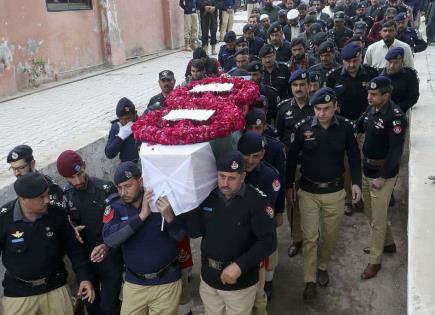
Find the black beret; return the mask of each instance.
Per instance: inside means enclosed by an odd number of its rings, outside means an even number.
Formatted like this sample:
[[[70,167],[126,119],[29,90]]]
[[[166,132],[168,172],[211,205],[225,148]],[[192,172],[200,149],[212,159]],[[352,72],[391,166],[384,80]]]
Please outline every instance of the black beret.
[[[235,32],[234,31],[230,31],[226,33],[224,37],[224,42],[227,43],[233,42],[236,41],[237,37]]]
[[[361,2],[357,5],[357,9],[364,8],[368,7],[367,6],[367,4],[362,1],[363,2]]]
[[[256,125],[260,125],[265,123],[266,121],[266,115],[264,111],[259,109],[251,109],[253,110],[249,111],[245,118],[245,126]]]
[[[122,97],[118,102],[116,109],[116,115],[117,117],[121,117],[127,114],[134,112],[135,108],[135,106],[132,102],[132,101],[125,97]]]
[[[245,24],[243,28],[243,33],[249,32],[253,32],[254,30],[254,26],[251,24]]]
[[[385,14],[383,15],[387,16],[391,16],[395,17],[397,14],[397,9],[393,7],[389,7],[385,10]]]
[[[256,132],[252,131],[246,131],[240,138],[238,142],[238,149],[242,154],[247,155],[253,154],[258,152],[264,149],[265,145],[262,135]]]
[[[234,150],[232,151],[228,151],[221,154],[218,158],[216,162],[216,166],[218,171],[227,172],[232,172],[243,173],[245,170],[245,166],[244,157],[242,153],[238,151]]]
[[[407,14],[404,12],[400,12],[402,13],[398,13],[394,18],[395,21],[402,21],[406,20]]]
[[[344,47],[341,52],[341,56],[343,60],[348,60],[356,57],[361,56],[362,50],[362,48],[357,44],[353,42],[351,42]]]
[[[291,86],[292,82],[293,82],[297,80],[305,80],[309,81],[309,74],[308,70],[300,69],[296,69],[291,75],[288,82]]]
[[[333,42],[329,40],[327,40],[322,43],[322,45],[321,43],[318,49],[318,53],[321,54],[330,52],[334,52],[335,47]]]
[[[9,163],[17,161],[22,159],[29,158],[33,161],[33,151],[31,147],[27,145],[19,145],[17,146],[11,150],[7,156],[7,163]]]
[[[364,29],[368,28],[368,26],[366,22],[364,21],[357,21],[356,23],[355,21],[354,28],[357,29]]]
[[[267,55],[275,52],[275,49],[273,45],[271,44],[266,44],[260,49],[259,53],[259,57],[262,58]]]
[[[274,23],[269,27],[268,31],[268,35],[273,34],[271,33],[281,32],[282,30],[282,26],[278,23]]]
[[[336,100],[336,95],[333,89],[332,89],[328,87],[323,87],[325,88],[321,88],[313,94],[313,95],[310,99],[310,106],[314,106],[318,104],[324,104]]]
[[[263,65],[258,61],[256,60],[251,62],[247,65],[246,70],[249,72],[259,72],[263,71]]]
[[[48,183],[44,176],[40,173],[36,172],[31,172],[18,177],[14,184],[14,189],[17,195],[18,196],[24,198],[35,198],[43,194],[49,187]]]
[[[322,32],[322,28],[321,24],[317,22],[312,24],[309,30],[309,33],[312,35]]]
[[[332,19],[339,21],[344,21],[346,16],[344,12],[342,11],[337,11],[336,13],[335,11],[334,18]]]
[[[391,87],[392,83],[390,79],[388,77],[384,76],[378,76],[371,80],[367,85],[367,90],[375,90],[387,87]]]
[[[117,185],[126,181],[127,181],[132,178],[139,178],[141,175],[141,171],[138,167],[137,164],[131,161],[127,161],[122,163],[118,165],[115,171],[114,177],[114,181],[115,185]]]
[[[317,46],[320,46],[321,44],[322,43],[328,39],[328,34],[325,32],[318,32],[320,33],[313,34],[312,39],[313,44]]]
[[[314,71],[310,71],[310,82],[320,82],[320,74],[318,72]]]
[[[389,61],[389,60],[401,58],[404,58],[405,51],[404,50],[402,47],[394,47],[396,48],[391,48],[387,53],[385,57],[385,59]]]

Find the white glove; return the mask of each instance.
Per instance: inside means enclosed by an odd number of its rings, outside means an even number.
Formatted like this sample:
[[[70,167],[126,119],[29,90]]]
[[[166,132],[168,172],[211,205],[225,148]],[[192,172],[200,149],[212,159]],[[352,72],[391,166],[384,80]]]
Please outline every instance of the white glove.
[[[117,136],[123,140],[124,140],[132,134],[132,130],[131,128],[133,124],[133,122],[130,122],[125,125],[121,127],[120,128]]]

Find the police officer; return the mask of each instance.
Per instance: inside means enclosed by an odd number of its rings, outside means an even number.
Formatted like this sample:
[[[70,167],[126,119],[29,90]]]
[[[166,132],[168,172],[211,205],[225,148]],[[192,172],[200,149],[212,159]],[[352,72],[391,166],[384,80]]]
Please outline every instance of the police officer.
[[[360,2],[357,6],[356,11],[356,15],[352,17],[351,18],[352,23],[354,24],[357,22],[362,21],[366,23],[367,24],[367,28],[369,29],[373,26],[374,22],[374,19],[370,16],[366,15],[366,11],[367,5],[365,2]]]
[[[91,272],[91,279],[96,295],[94,303],[86,303],[88,314],[95,314],[99,315],[108,314],[119,314],[119,295],[122,282],[123,263],[121,253],[118,249],[111,249],[103,242],[102,235],[102,225],[103,214],[106,208],[105,199],[111,194],[116,192],[116,189],[112,183],[98,178],[87,176],[85,163],[77,152],[71,150],[67,150],[60,154],[57,160],[57,169],[60,175],[64,177],[68,183],[64,196],[64,203],[68,211],[70,221],[75,228],[76,238],[83,244],[92,263],[90,264]]]
[[[297,194],[301,211],[301,223],[303,234],[304,280],[306,284],[303,297],[307,301],[314,299],[316,295],[316,269],[317,271],[317,281],[320,287],[326,287],[329,282],[327,267],[335,246],[343,213],[345,195],[343,179],[344,167],[344,158],[346,153],[349,161],[352,177],[352,192],[353,202],[357,202],[361,197],[361,159],[353,128],[350,121],[335,115],[337,108],[337,99],[334,91],[329,88],[322,88],[312,96],[310,103],[314,108],[315,116],[307,118],[296,124],[291,138],[292,142],[289,151],[287,162],[287,181],[288,195],[292,202],[296,201],[295,177],[298,160],[301,159],[301,178]],[[321,221],[323,225],[323,241],[319,249],[319,258],[317,254],[318,250],[319,226]]]
[[[137,161],[139,157],[138,150],[139,143],[133,138],[132,125],[138,118],[137,112],[133,103],[129,99],[124,97],[118,103],[116,109],[116,115],[118,118],[110,122],[112,123],[105,149],[105,154],[107,158],[112,159],[119,155],[120,162],[129,161]]]
[[[368,279],[376,276],[381,267],[382,252],[396,252],[396,248],[387,217],[387,213],[390,200],[396,181],[404,145],[407,121],[403,111],[391,101],[392,85],[391,80],[384,76],[379,76],[370,81],[367,86],[369,107],[357,122],[357,130],[365,132],[365,140],[363,146],[363,197],[365,205],[365,211],[368,217],[370,225],[370,236],[369,263],[361,275],[361,279]]]
[[[218,60],[220,64],[224,67],[224,71],[226,72],[230,69],[225,69],[225,63],[228,58],[236,53],[236,48],[235,50],[236,44],[236,35],[234,31],[230,31],[225,34],[224,39],[225,44],[221,46],[218,55]]]
[[[406,13],[402,12],[397,14],[394,19],[397,25],[398,29],[396,37],[399,40],[408,44],[413,52],[416,53],[424,51],[427,47],[427,43],[423,40],[415,28],[408,27],[408,19]]]
[[[0,247],[3,264],[6,270],[3,281],[4,293],[2,304],[4,314],[24,315],[31,314],[61,314],[74,315],[73,308],[69,293],[66,287],[67,272],[63,262],[63,258],[67,252],[79,282],[78,297],[91,303],[94,301],[95,293],[89,278],[88,260],[82,248],[74,236],[74,232],[68,222],[66,213],[62,208],[49,203],[49,185],[43,174],[36,172],[31,172],[17,178],[13,188],[19,198],[1,207],[0,216]]]
[[[261,94],[260,100],[254,103],[252,110],[247,113],[245,117],[245,130],[254,131],[269,138],[277,139],[277,131],[274,127],[267,123],[265,106],[267,106],[267,99]]]
[[[311,105],[310,107],[308,94],[309,88],[309,73],[305,70],[297,70],[292,75],[289,81],[292,93],[294,97],[280,103],[277,121],[280,122],[281,130],[281,138],[288,149],[290,147],[291,137],[295,125],[301,120],[313,115],[315,114]],[[287,216],[291,230],[291,242],[288,248],[288,256],[291,257],[297,255],[301,248],[303,239],[300,221],[300,212],[298,204],[293,202],[289,195],[287,198]],[[296,185],[298,184],[300,173],[298,168],[295,178]]]
[[[274,47],[276,51],[276,60],[280,62],[288,62],[290,59],[292,54],[290,44],[290,42],[285,39],[284,36],[281,25],[277,23],[274,23],[269,29],[268,31],[269,41]]]
[[[264,71],[264,68],[260,61],[252,61],[247,65],[246,70],[251,74],[251,80],[255,82],[259,86],[260,90],[260,94],[265,96],[268,102],[267,117],[267,122],[271,123],[275,121],[277,109],[277,105],[280,101],[280,97],[276,88],[273,87],[264,83],[262,83]]]
[[[320,85],[323,86],[325,81],[326,75],[331,70],[340,66],[341,65],[336,62],[335,53],[336,55],[334,43],[330,40],[326,40],[321,44],[318,49],[318,53],[320,58],[320,63],[317,64],[309,68],[310,72],[313,71],[320,73]]]
[[[185,233],[178,219],[174,216],[169,203],[165,197],[157,199],[156,205],[161,213],[152,213],[149,204],[153,194],[150,190],[144,191],[141,173],[136,164],[132,162],[124,162],[117,167],[114,176],[114,182],[118,190],[118,194],[113,194],[106,199],[110,207],[105,210],[103,221],[103,239],[105,244],[112,248],[121,247],[124,263],[126,267],[125,282],[123,288],[123,301],[120,314],[133,314],[144,313],[148,307],[149,314],[176,314],[181,292],[180,270],[176,245],[176,241],[185,238]]]
[[[234,54],[236,64],[235,67],[228,71],[227,75],[234,76],[234,71],[241,69],[246,70],[246,68],[250,60],[250,57],[249,52],[247,48],[243,48],[235,53],[235,56]]]
[[[26,174],[36,172],[36,162],[33,156],[33,151],[31,147],[27,145],[18,145],[11,150],[8,154],[6,160],[10,165],[10,169],[17,178]],[[63,196],[63,192],[61,188],[48,175],[44,175],[45,178],[49,186],[49,203],[56,206],[60,207],[62,204]]]
[[[309,92],[309,96],[311,97],[316,91],[320,89],[321,85],[321,80],[320,75],[318,72],[309,70],[310,77]]]
[[[397,47],[389,50],[385,57],[387,61],[387,67],[380,74],[386,76],[391,80],[393,88],[391,95],[391,100],[405,113],[413,106],[416,104],[419,98],[419,79],[417,73],[414,69],[404,66],[403,57],[404,59],[404,51],[402,47]]]
[[[255,28],[253,25],[249,24],[245,24],[243,28],[243,36],[248,44],[249,54],[254,55],[258,55],[261,48],[264,44],[264,42],[261,38],[254,35]]]
[[[377,71],[373,68],[362,64],[362,48],[352,41],[342,49],[341,54],[343,61],[343,66],[334,69],[327,74],[325,84],[328,87],[333,88],[337,96],[338,106],[340,115],[351,120],[357,120],[364,112],[368,106],[367,99],[367,92],[366,88],[367,84],[370,80],[378,75]],[[345,187],[347,192],[346,199],[346,205],[344,210],[347,215],[352,215],[353,211],[352,206],[352,201],[350,187],[350,174],[346,163]],[[363,141],[362,133],[358,138],[359,145],[361,146]]]
[[[328,34],[330,38],[332,38],[338,48],[341,49],[343,48],[347,40],[351,38],[353,34],[352,30],[346,27],[345,26],[345,22],[346,16],[344,12],[342,11],[337,11],[334,15],[333,22],[334,20],[334,24],[333,28],[328,31]]]
[[[263,72],[263,78],[262,83],[269,85],[275,88],[278,92],[280,99],[286,99],[288,94],[288,80],[290,77],[290,71],[288,67],[285,63],[277,62],[276,59],[276,52],[274,47],[270,44],[266,44],[260,49],[259,56],[264,67]]]
[[[148,104],[147,109],[145,112],[146,113],[148,109],[152,110],[155,107],[159,108],[160,107],[164,107],[165,105],[165,100],[169,93],[174,89],[175,85],[176,82],[175,77],[173,72],[169,70],[164,70],[159,73],[159,81],[158,81],[161,91],[161,93],[157,94],[151,98]]]
[[[273,208],[269,206],[263,192],[244,182],[246,176],[244,158],[239,151],[229,151],[221,155],[216,162],[217,170],[218,186],[197,209],[183,215],[187,224],[190,237],[202,237],[201,244],[201,255],[202,261],[201,272],[200,295],[204,305],[206,315],[222,314],[233,315],[251,315],[257,290],[260,263],[275,250],[277,244],[275,227],[273,219]]]

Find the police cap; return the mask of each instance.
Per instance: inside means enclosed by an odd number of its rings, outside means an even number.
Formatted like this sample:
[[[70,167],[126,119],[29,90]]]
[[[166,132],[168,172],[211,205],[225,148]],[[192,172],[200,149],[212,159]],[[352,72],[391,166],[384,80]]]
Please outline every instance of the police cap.
[[[312,39],[313,44],[317,46],[319,46],[328,39],[328,34],[325,32],[319,32],[315,34],[313,34]]]
[[[259,53],[259,57],[262,58],[267,55],[275,52],[275,49],[273,45],[271,44],[266,44],[260,49]]]
[[[11,163],[22,159],[26,159],[29,161],[33,160],[33,151],[31,147],[27,145],[19,145],[17,146],[11,150],[7,156],[7,163]]]
[[[245,118],[245,126],[257,125],[261,125],[265,123],[266,121],[266,116],[265,112],[259,109],[252,109],[252,110],[248,112]]]
[[[346,16],[344,12],[342,11],[338,11],[334,13],[334,21],[343,21],[345,20],[345,16]]]
[[[367,84],[367,90],[375,90],[393,86],[391,81],[388,77],[384,76],[378,76],[374,78]]]
[[[358,41],[365,42],[365,37],[362,35],[356,34],[352,36],[347,42],[348,43],[354,42]]]
[[[230,31],[226,33],[224,37],[224,42],[226,43],[230,43],[236,41],[237,37],[235,32],[234,31]]]
[[[321,44],[320,45],[318,49],[318,53],[321,54],[325,53],[334,52],[334,43],[328,39]]]
[[[394,18],[394,20],[398,22],[398,21],[402,21],[406,20],[407,15],[406,14],[405,12],[400,12],[402,13],[398,13]]]
[[[291,75],[289,79],[289,85],[291,85],[294,81],[299,80],[309,80],[309,73],[307,70],[301,69],[296,69]]]
[[[122,97],[118,102],[116,109],[116,115],[117,117],[121,117],[127,114],[131,113],[135,111],[135,106],[132,102],[132,101],[125,97]]]
[[[323,87],[314,93],[310,100],[310,106],[314,106],[318,104],[323,104],[331,102],[336,100],[336,95],[333,89],[332,89],[328,87]]]
[[[317,19],[317,17],[315,16],[309,15],[307,14],[304,19],[304,23],[307,24],[311,23],[312,25],[312,23],[316,23]]]
[[[356,57],[361,56],[362,48],[357,44],[353,42],[351,42],[344,47],[341,52],[341,56],[343,60],[348,60]]]
[[[356,30],[364,30],[369,27],[368,26],[366,22],[364,21],[357,21],[356,23],[355,21],[354,28]]]
[[[256,132],[252,131],[247,131],[239,138],[237,149],[244,155],[248,155],[256,153],[264,149],[265,144],[262,135]]]
[[[68,150],[63,152],[58,156],[57,163],[56,162],[58,172],[61,176],[66,177],[72,177],[72,176],[80,171],[84,165],[84,162],[81,157],[78,153],[72,150]]]
[[[14,189],[17,195],[18,196],[24,198],[35,198],[39,196],[45,192],[49,187],[48,182],[42,174],[38,172],[31,172],[19,177],[14,184]]]
[[[405,52],[403,48],[401,47],[393,47],[395,48],[391,48],[387,53],[385,57],[385,59],[389,61],[389,60],[398,59],[403,59],[404,57]]]
[[[141,175],[141,171],[138,167],[137,164],[131,161],[127,161],[122,163],[118,165],[115,171],[114,177],[114,181],[115,185],[117,185],[126,181],[127,181],[132,178],[139,178]]]
[[[245,170],[245,166],[244,157],[242,153],[236,150],[231,150],[233,151],[227,151],[221,154],[218,158],[216,162],[217,171],[226,172],[232,172],[243,173]]]
[[[385,10],[385,14],[383,15],[387,16],[391,16],[395,17],[397,14],[397,9],[393,7],[389,7]]]
[[[164,70],[159,73],[159,80],[175,80],[175,78],[174,73],[170,70]],[[196,58],[194,57],[194,59],[198,59]]]
[[[359,9],[364,8],[364,10],[367,6],[367,4],[363,2],[361,2],[357,5],[357,9]]]
[[[274,23],[269,27],[268,31],[268,35],[272,34],[273,33],[281,32],[282,30],[282,26],[278,23]]]
[[[245,24],[243,28],[243,33],[252,32],[254,31],[254,26],[250,24]]]
[[[257,60],[251,62],[247,65],[246,70],[251,73],[252,72],[259,72],[263,71],[263,65]]]
[[[236,45],[243,43],[247,43],[246,39],[242,36],[240,37],[236,40]]]
[[[311,71],[309,72],[310,76],[310,82],[320,82],[320,74],[316,71]]]

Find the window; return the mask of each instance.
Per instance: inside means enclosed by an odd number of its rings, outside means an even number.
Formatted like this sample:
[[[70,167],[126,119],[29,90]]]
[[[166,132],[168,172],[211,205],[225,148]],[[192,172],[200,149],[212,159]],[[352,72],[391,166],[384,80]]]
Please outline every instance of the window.
[[[92,0],[46,0],[47,6],[47,10],[50,11],[57,11],[76,10],[83,10],[92,9]]]

